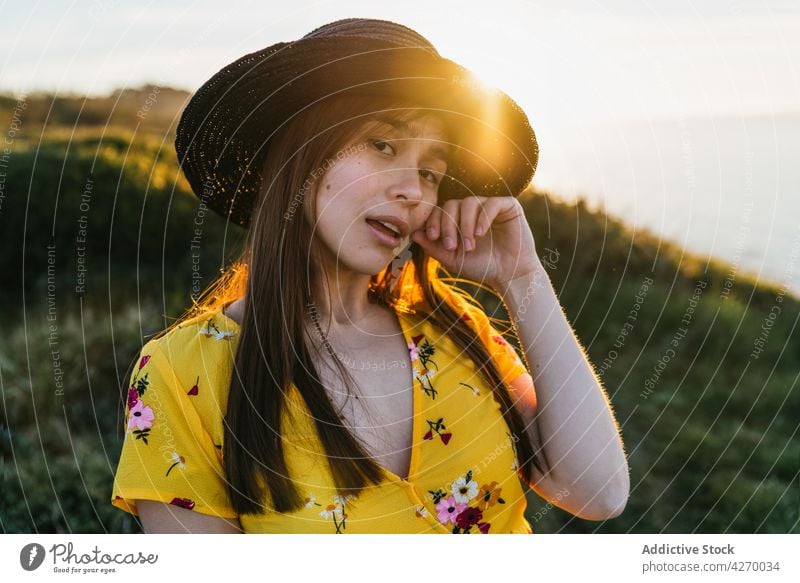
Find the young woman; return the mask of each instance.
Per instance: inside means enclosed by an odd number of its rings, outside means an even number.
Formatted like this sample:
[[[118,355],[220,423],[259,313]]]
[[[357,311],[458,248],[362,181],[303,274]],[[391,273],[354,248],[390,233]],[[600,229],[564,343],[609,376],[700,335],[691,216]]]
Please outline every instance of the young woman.
[[[404,26],[381,20],[349,19],[322,26],[294,43],[281,43],[240,59],[219,72],[196,93],[183,114],[175,143],[183,170],[204,205],[248,228],[243,255],[213,284],[192,312],[145,345],[135,365],[127,395],[126,436],[112,492],[112,504],[141,518],[145,532],[400,533],[529,533],[524,486],[579,517],[601,521],[621,513],[630,488],[624,451],[608,401],[566,319],[536,253],[533,237],[516,197],[533,176],[539,151],[527,118],[509,97],[469,80],[469,72],[440,56],[426,39]],[[454,282],[475,282],[496,292],[507,306],[531,370],[478,303]]]

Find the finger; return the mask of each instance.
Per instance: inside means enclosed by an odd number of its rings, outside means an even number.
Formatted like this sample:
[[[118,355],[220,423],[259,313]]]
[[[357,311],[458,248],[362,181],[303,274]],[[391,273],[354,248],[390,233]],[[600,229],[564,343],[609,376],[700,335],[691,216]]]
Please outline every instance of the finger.
[[[484,235],[488,233],[497,216],[504,209],[504,201],[501,200],[501,197],[489,197],[483,206],[483,215],[480,220],[479,226],[481,227]]]
[[[426,222],[426,232],[428,239],[435,240],[440,236],[440,226],[442,213],[442,209],[436,205],[431,212]]]
[[[456,249],[458,238],[458,229],[460,209],[460,200],[451,199],[445,202],[442,208],[441,223],[441,236],[442,234],[445,249],[451,251]]]
[[[475,237],[478,238],[482,237],[488,232],[491,221],[488,216],[487,211],[487,206],[492,199],[489,197],[484,197],[478,210],[475,229]]]
[[[420,246],[425,253],[433,257],[441,262],[447,262],[452,258],[453,252],[445,249],[441,237],[437,240],[430,240],[422,229],[411,234],[411,239]]]
[[[480,198],[474,195],[462,200],[460,211],[460,219],[461,235],[465,251],[470,252],[475,248],[474,233],[481,204]]]

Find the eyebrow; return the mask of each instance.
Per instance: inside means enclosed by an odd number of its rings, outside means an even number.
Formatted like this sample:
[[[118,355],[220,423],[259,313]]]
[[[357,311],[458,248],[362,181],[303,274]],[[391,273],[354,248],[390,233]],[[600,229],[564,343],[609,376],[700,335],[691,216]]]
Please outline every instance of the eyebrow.
[[[416,138],[420,137],[419,133],[416,129],[416,127],[412,128],[408,123],[389,114],[383,113],[378,113],[373,116],[377,120],[385,123],[393,127],[407,137]],[[450,157],[450,148],[446,148],[438,143],[434,143],[429,148],[429,152],[446,163]]]

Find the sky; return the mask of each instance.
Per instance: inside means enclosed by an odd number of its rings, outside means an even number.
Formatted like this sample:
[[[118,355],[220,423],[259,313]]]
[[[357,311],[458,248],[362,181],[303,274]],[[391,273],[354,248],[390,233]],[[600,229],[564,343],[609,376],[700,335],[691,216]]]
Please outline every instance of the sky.
[[[244,54],[280,41],[295,40],[319,25],[338,19],[355,16],[390,19],[410,26],[431,40],[441,54],[473,70],[479,77],[509,93],[533,119],[558,125],[670,116],[745,115],[800,111],[800,4],[794,0],[606,0],[564,0],[544,2],[528,0],[459,1],[407,0],[393,3],[355,0],[270,2],[248,0],[68,1],[16,1],[0,3],[0,91],[27,92],[38,90],[102,95],[118,88],[152,83],[194,90],[222,66]]]

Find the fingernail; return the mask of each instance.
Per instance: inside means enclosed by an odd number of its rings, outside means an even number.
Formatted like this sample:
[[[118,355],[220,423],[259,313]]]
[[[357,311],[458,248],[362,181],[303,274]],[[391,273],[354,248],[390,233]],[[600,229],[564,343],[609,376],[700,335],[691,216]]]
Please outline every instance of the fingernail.
[[[446,236],[444,240],[444,244],[446,249],[451,250],[455,248],[455,242],[452,237],[448,236]]]
[[[472,251],[474,248],[474,244],[472,239],[469,238],[464,240],[464,245],[467,251]]]
[[[478,226],[477,228],[476,226],[475,235],[478,236],[482,236],[484,232],[482,226]]]
[[[432,227],[427,229],[427,235],[429,239],[436,239],[437,235],[436,229]]]

